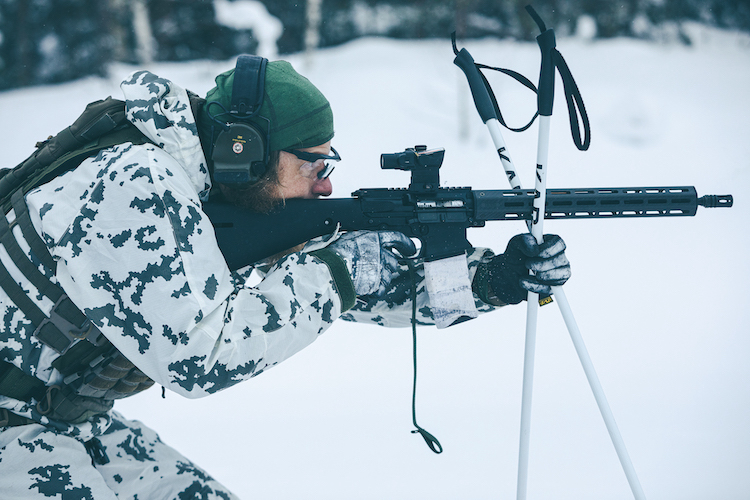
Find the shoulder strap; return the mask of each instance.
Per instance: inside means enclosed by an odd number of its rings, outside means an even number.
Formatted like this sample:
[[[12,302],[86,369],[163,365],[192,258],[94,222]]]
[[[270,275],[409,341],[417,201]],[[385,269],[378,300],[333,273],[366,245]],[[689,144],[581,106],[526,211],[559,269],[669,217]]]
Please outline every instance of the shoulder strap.
[[[33,227],[28,210],[28,207],[24,199],[24,194],[22,189],[17,189],[11,196],[11,203],[14,210],[15,220],[13,224],[19,226],[26,241],[35,255],[45,266],[53,271],[56,271],[56,263],[47,249],[46,245]],[[13,243],[18,247],[17,243],[10,233],[9,237],[13,239]],[[20,265],[18,259],[13,259],[16,265]],[[24,275],[29,276],[25,271]],[[6,219],[5,224],[8,224]]]
[[[52,365],[67,377],[63,387],[46,387],[42,381],[24,372],[10,363],[0,360],[0,394],[28,402],[34,399],[38,401],[37,409],[43,414],[69,421],[80,421],[111,408],[112,399],[129,395],[149,387],[153,382],[124,358],[73,303],[60,286],[50,281],[39,269],[38,264],[24,252],[13,233],[13,227],[18,226],[34,257],[54,274],[56,263],[45,243],[33,227],[24,197],[29,191],[78,166],[82,161],[104,149],[123,143],[144,144],[150,140],[126,119],[124,101],[109,98],[89,104],[83,114],[69,127],[40,144],[32,155],[13,169],[0,172],[0,201],[4,215],[0,216],[0,242],[15,266],[36,289],[56,304],[48,316],[31,299],[4,265],[0,264],[0,285],[12,301],[35,326],[34,336],[61,354]],[[79,391],[87,390],[90,397],[67,386],[67,379],[79,379]],[[81,375],[90,371],[91,367],[98,370],[92,382]],[[11,223],[5,215],[12,207],[15,217]]]
[[[48,318],[16,282],[4,266],[0,266],[0,285],[9,297],[24,313],[36,327],[34,334],[37,338],[60,353],[64,353],[76,339],[86,337],[91,331],[92,326],[83,313],[73,304],[59,285],[52,283],[29,258],[21,248],[12,231],[12,226],[19,225],[27,243],[31,248],[33,254],[48,268],[54,272],[56,265],[45,244],[32,226],[27,207],[22,194],[20,187],[11,197],[16,219],[10,224],[5,216],[0,217],[0,241],[18,270],[36,287],[39,292],[50,299],[55,305]]]
[[[64,353],[78,339],[84,338],[92,332],[92,325],[59,286],[50,281],[20,247],[12,231],[13,226],[18,225],[34,256],[46,267],[54,273],[56,265],[45,244],[33,227],[25,200],[25,194],[32,189],[77,166],[85,159],[108,147],[127,142],[142,144],[148,142],[147,138],[126,119],[124,101],[109,98],[89,104],[83,114],[70,126],[38,146],[37,151],[15,168],[0,177],[0,201],[6,214],[13,207],[15,220],[9,224],[5,216],[0,217],[0,240],[17,269],[44,295],[56,304],[48,318],[29,297],[4,266],[0,266],[0,286],[36,327],[34,334],[37,338],[60,353]]]
[[[46,390],[45,385],[41,380],[26,374],[15,365],[0,359],[0,395],[6,396],[11,398],[30,403],[32,399],[41,400]]]

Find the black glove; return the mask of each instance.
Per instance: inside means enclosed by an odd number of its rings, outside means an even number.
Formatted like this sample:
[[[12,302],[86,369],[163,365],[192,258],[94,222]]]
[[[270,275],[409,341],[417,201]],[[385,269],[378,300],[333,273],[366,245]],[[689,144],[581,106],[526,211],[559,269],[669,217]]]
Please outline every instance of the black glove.
[[[570,264],[564,252],[566,247],[565,243],[559,236],[550,234],[544,235],[542,244],[537,244],[536,239],[529,233],[513,236],[509,242],[505,253],[496,256],[485,266],[486,278],[489,283],[491,294],[504,304],[517,304],[526,299],[528,291],[545,295],[551,294],[551,287],[563,285],[571,276]],[[534,276],[529,275],[529,269],[535,272]]]

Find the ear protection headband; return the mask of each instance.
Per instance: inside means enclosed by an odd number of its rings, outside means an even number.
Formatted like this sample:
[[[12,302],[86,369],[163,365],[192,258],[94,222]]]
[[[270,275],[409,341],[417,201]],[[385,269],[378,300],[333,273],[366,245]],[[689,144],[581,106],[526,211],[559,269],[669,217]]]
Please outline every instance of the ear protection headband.
[[[262,104],[264,93],[265,72],[267,59],[258,56],[242,55],[238,59],[235,67],[230,110],[228,109],[229,119],[222,123],[220,119],[214,118],[224,127],[214,142],[211,156],[214,164],[214,181],[226,184],[241,184],[257,182],[266,172],[269,159],[268,147],[270,130],[270,121],[264,117],[256,116]],[[248,119],[253,116],[264,119],[268,123],[265,131]]]

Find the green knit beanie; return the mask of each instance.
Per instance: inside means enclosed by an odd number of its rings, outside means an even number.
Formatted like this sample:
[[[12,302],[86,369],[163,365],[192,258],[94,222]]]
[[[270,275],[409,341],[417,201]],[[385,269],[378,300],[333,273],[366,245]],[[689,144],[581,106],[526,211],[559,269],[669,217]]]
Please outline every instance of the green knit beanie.
[[[307,148],[321,145],[332,139],[334,134],[332,109],[325,96],[307,79],[295,71],[289,62],[283,61],[269,61],[266,66],[264,98],[258,114],[270,121],[270,142],[268,146],[269,151]],[[231,107],[232,88],[234,80],[234,68],[217,76],[215,80],[216,86],[206,94],[206,102],[201,111],[202,119],[200,124],[201,136],[210,137],[210,129],[213,123],[207,114],[207,106],[212,102],[218,102],[228,111]],[[269,123],[256,116],[249,120],[265,131]],[[217,115],[222,109],[214,104],[210,109],[212,115]],[[226,119],[229,115],[222,115],[220,119]]]

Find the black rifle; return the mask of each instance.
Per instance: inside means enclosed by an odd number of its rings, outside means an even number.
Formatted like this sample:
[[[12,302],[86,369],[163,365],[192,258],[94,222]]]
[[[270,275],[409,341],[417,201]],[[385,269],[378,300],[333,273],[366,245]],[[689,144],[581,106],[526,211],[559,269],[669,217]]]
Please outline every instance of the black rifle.
[[[291,199],[269,214],[260,214],[225,203],[209,202],[203,208],[214,226],[218,243],[230,269],[235,270],[281,252],[316,237],[332,233],[337,226],[343,231],[360,230],[396,230],[421,241],[420,257],[430,261],[458,255],[471,248],[466,232],[467,228],[484,227],[487,221],[528,220],[535,218],[533,203],[535,190],[474,190],[468,187],[454,188],[439,188],[439,170],[445,152],[441,149],[428,151],[423,145],[398,153],[381,155],[381,168],[411,171],[411,183],[408,188],[359,189],[349,198],[309,200]],[[545,219],[658,217],[695,216],[698,207],[732,207],[732,195],[708,195],[699,198],[693,186],[662,187],[553,189],[547,190]]]

